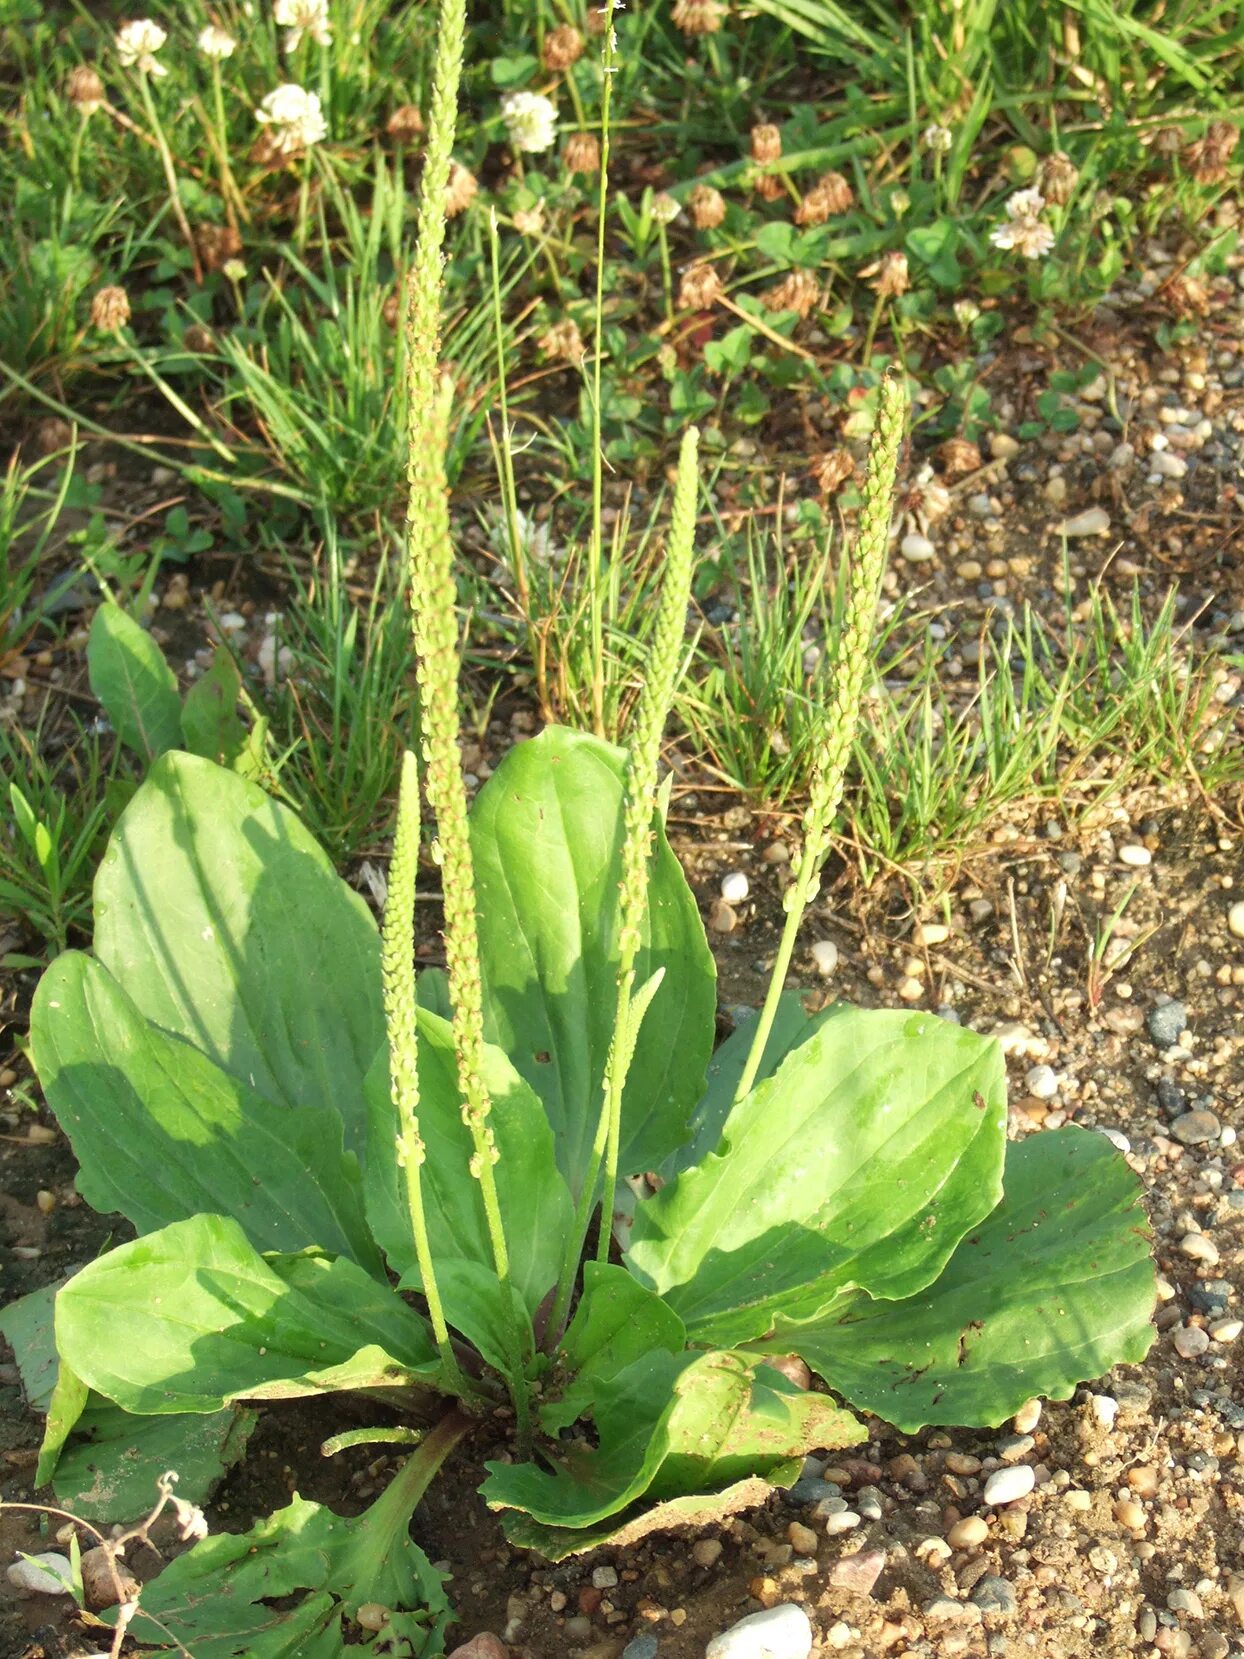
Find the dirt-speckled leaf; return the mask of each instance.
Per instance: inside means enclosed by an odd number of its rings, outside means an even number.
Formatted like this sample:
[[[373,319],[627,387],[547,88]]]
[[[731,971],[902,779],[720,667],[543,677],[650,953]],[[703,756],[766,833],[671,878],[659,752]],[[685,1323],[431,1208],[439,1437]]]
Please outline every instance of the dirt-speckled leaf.
[[[519,1510],[546,1527],[593,1528],[643,1499],[646,1504],[712,1493],[780,1469],[815,1447],[842,1447],[867,1437],[863,1425],[826,1396],[800,1390],[779,1373],[738,1353],[671,1354],[659,1351],[600,1381],[594,1415],[599,1445],[578,1442],[567,1448],[553,1474],[532,1464],[490,1464],[482,1493],[492,1508]]]
[[[365,1139],[364,1076],[384,1036],[377,929],[364,901],[339,879],[326,855],[292,812],[234,773],[195,756],[170,752],[157,763],[117,823],[95,884],[95,953],[148,1019],[190,1042],[274,1104],[332,1109],[345,1120],[347,1147],[361,1155]]]
[[[90,1521],[130,1523],[149,1511],[156,1499],[156,1482],[167,1469],[177,1470],[177,1495],[187,1502],[203,1505],[227,1470],[241,1459],[259,1416],[254,1410],[230,1407],[213,1414],[139,1417],[92,1395],[60,1456],[52,1484],[59,1502],[74,1514]]]
[[[97,961],[72,951],[55,960],[39,984],[31,1017],[34,1058],[49,1104],[71,1141],[80,1164],[77,1189],[100,1212],[121,1211],[144,1233],[203,1212],[232,1215],[260,1250],[294,1251],[314,1246],[351,1257],[375,1273],[382,1273],[379,1253],[366,1227],[357,1159],[343,1151],[341,1118],[334,1112],[273,1105],[193,1047],[142,1017],[122,988]]]
[[[569,1192],[556,1164],[551,1130],[541,1102],[498,1048],[486,1046],[482,1071],[493,1101],[490,1119],[500,1156],[494,1170],[514,1283],[532,1315],[555,1283],[561,1263],[561,1242],[571,1227],[573,1208]],[[437,1262],[460,1258],[491,1268],[493,1259],[479,1182],[469,1172],[474,1147],[462,1118],[452,1029],[444,1018],[420,1008],[418,1016],[419,1123],[428,1154],[420,1172],[430,1242]],[[377,1055],[366,1082],[369,1123],[365,1193],[368,1220],[395,1273],[409,1274],[417,1267],[409,1210],[395,1156],[395,1114],[390,1095],[388,1044]]]
[[[63,1361],[95,1391],[136,1413],[212,1412],[237,1399],[286,1398],[341,1389],[396,1386],[433,1379],[439,1369],[435,1348],[425,1322],[392,1291],[347,1259],[304,1255],[261,1257],[234,1220],[200,1215],[118,1247],[81,1270],[60,1292],[56,1306],[56,1337]]]
[[[120,741],[149,764],[181,743],[181,702],[175,677],[154,639],[118,605],[108,601],[100,606],[92,621],[87,644],[87,665],[91,689],[102,705]]]
[[[546,1432],[554,1433],[592,1412],[601,1384],[648,1353],[662,1350],[679,1355],[686,1345],[685,1328],[676,1314],[621,1267],[588,1260],[583,1267],[583,1292],[574,1316],[557,1351],[554,1381],[546,1384],[539,1417]]]
[[[444,1652],[443,1638],[452,1616],[441,1576],[408,1534],[409,1504],[403,1505],[400,1475],[376,1503],[359,1517],[346,1518],[299,1497],[243,1534],[213,1534],[169,1565],[145,1590],[129,1631],[147,1650],[189,1652],[197,1659],[337,1659],[343,1654],[382,1652],[432,1658]],[[366,1633],[353,1620],[364,1602],[376,1603],[391,1612],[381,1635]]]
[[[627,1264],[680,1314],[693,1342],[736,1343],[767,1334],[778,1315],[811,1317],[856,1286],[883,1297],[907,1296],[935,1279],[963,1234],[991,1211],[1000,1198],[1006,1122],[1005,1071],[997,1043],[927,1014],[848,1009],[838,1013],[785,1057],[778,1069],[732,1110],[718,1149],[636,1208]]]
[[[963,1239],[940,1278],[919,1294],[898,1302],[875,1302],[857,1296],[828,1320],[780,1328],[773,1347],[799,1351],[836,1391],[910,1434],[927,1424],[997,1425],[1031,1397],[1068,1398],[1077,1384],[1103,1376],[1113,1365],[1140,1362],[1150,1346],[1156,1292],[1149,1231],[1137,1179],[1105,1137],[1070,1126],[1032,1137],[1007,1149],[1005,1200]]]
[[[488,1037],[505,1050],[545,1104],[555,1132],[559,1167],[576,1194],[587,1165],[598,1116],[616,1003],[617,913],[622,836],[623,752],[596,739],[551,726],[533,741],[513,747],[477,797],[471,816]],[[662,967],[666,972],[641,1028],[624,1095],[621,1166],[624,1173],[656,1168],[685,1138],[690,1111],[701,1094],[714,1031],[715,973],[697,906],[659,824],[650,869],[648,925],[636,965],[636,984],[643,985]]]

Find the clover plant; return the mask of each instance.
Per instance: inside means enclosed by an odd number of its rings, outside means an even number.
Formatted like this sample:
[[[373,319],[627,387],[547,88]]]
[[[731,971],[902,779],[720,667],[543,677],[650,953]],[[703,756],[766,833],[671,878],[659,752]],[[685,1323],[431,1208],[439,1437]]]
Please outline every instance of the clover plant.
[[[443,462],[448,396],[436,369],[443,204],[463,31],[462,0],[445,0],[410,302],[410,577],[424,765],[406,755],[383,933],[294,814],[235,771],[175,749],[160,755],[116,827],[96,880],[94,951],[61,955],[40,982],[32,1016],[33,1054],[50,1106],[73,1142],[86,1201],[126,1216],[138,1234],[82,1268],[54,1293],[54,1357],[40,1319],[49,1298],[12,1310],[5,1325],[49,1414],[40,1472],[80,1508],[108,1514],[135,1479],[186,1448],[185,1496],[202,1496],[244,1446],[257,1403],[311,1395],[367,1396],[366,1422],[328,1445],[418,1442],[389,1489],[363,1516],[347,1521],[299,1498],[241,1538],[209,1538],[166,1569],[129,1620],[130,1634],[207,1658],[335,1654],[345,1645],[436,1655],[449,1614],[438,1576],[408,1536],[412,1510],[442,1461],[465,1435],[512,1423],[513,1458],[489,1463],[481,1491],[512,1541],[552,1559],[740,1508],[793,1481],[807,1452],[865,1440],[864,1412],[912,1432],[927,1424],[998,1424],[1034,1395],[1056,1397],[1147,1350],[1155,1282],[1137,1181],[1106,1138],[1072,1126],[1008,1146],[1004,1066],[997,1042],[923,1012],[830,1008],[812,1014],[784,984],[841,796],[887,541],[904,408],[897,382],[885,382],[852,566],[848,617],[770,991],[762,1011],[715,1050],[715,970],[695,900],[665,836],[657,754],[680,662],[693,563],[697,435],[682,444],[652,656],[627,749],[556,725],[507,753],[468,809],[457,738],[459,645]],[[423,771],[443,895],[446,971],[416,978],[412,935]],[[775,1361],[799,1355],[826,1387],[800,1388]]]

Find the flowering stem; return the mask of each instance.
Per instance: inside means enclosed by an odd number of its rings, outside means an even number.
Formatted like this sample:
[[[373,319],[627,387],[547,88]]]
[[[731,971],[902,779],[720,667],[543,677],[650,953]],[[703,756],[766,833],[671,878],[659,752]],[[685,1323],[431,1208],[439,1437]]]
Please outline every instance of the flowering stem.
[[[694,563],[698,430],[690,427],[682,441],[672,511],[665,572],[647,676],[636,709],[626,768],[616,1012],[606,1066],[600,1117],[547,1328],[552,1342],[559,1341],[592,1209],[602,1162],[605,1170],[597,1257],[607,1262],[619,1167],[623,1092],[649,988],[635,1002],[635,967],[641,946],[648,903],[648,869],[656,806],[657,772],[661,741],[680,670]]]
[[[182,205],[173,159],[157,113],[147,74],[140,69],[137,75],[141,98],[160,156],[173,212],[190,254],[195,282],[201,284],[203,275],[194,238]]]
[[[657,228],[663,283],[664,305],[667,322],[673,324],[674,314],[671,265],[666,224],[659,222]]]
[[[615,0],[605,0],[602,75],[601,138],[598,207],[596,276],[593,343],[592,494],[592,518],[589,549],[589,593],[593,672],[592,677],[593,729],[600,738],[605,736],[603,701],[604,695],[602,502],[603,498],[602,408],[603,317],[605,266],[605,234],[608,198],[608,172],[610,156],[610,112],[615,49],[614,12]]]
[[[751,1090],[764,1057],[803,916],[817,889],[819,874],[830,845],[830,830],[841,801],[847,764],[854,739],[875,622],[876,602],[887,551],[898,457],[902,439],[906,400],[902,379],[888,374],[881,386],[880,405],[871,445],[862,507],[850,567],[847,611],[839,648],[840,660],[829,705],[817,739],[812,786],[803,821],[803,845],[794,880],[785,895],[786,918],[767,992],[735,1096],[736,1103]]]
[[[211,75],[218,161],[220,169],[222,193],[230,216],[239,215],[245,220],[248,216],[230,166],[228,146],[228,135],[224,111],[222,77],[219,58],[212,58],[211,63]]]

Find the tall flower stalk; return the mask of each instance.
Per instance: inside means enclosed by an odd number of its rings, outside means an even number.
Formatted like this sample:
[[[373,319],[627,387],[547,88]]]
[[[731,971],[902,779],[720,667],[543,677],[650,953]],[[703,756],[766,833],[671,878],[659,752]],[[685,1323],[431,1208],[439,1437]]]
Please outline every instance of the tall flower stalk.
[[[505,1307],[512,1306],[509,1259],[495,1179],[498,1152],[489,1119],[492,1103],[483,1075],[484,1044],[481,976],[466,792],[459,746],[459,642],[445,456],[452,385],[440,377],[441,301],[447,193],[465,34],[465,0],[441,0],[424,166],[418,210],[416,249],[407,285],[408,500],[407,557],[428,797],[436,818],[444,903],[444,938],[462,1116],[472,1139],[471,1173],[480,1185],[491,1251]],[[521,1383],[514,1390],[518,1437],[524,1445],[530,1437],[530,1402]]]
[[[395,842],[389,869],[382,938],[382,977],[390,1062],[391,1093],[397,1120],[395,1138],[397,1162],[403,1183],[422,1286],[437,1347],[444,1365],[446,1389],[462,1398],[469,1392],[452,1348],[438,1287],[422,1196],[421,1169],[427,1155],[419,1124],[417,992],[413,953],[415,900],[420,832],[418,767],[415,756],[407,750],[403,757]]]
[[[870,448],[862,509],[850,565],[848,603],[833,690],[818,739],[809,799],[803,818],[803,844],[796,874],[785,896],[786,918],[768,990],[734,1099],[742,1099],[752,1088],[764,1056],[805,910],[816,894],[821,869],[830,848],[830,831],[842,799],[846,769],[854,739],[875,624],[876,603],[886,558],[898,460],[903,435],[906,401],[901,377],[887,376],[881,386],[879,413]]]
[[[594,311],[592,392],[592,514],[589,548],[589,610],[592,651],[592,690],[593,730],[601,737],[606,735],[604,717],[604,654],[603,631],[604,588],[602,521],[603,491],[602,408],[603,317],[605,266],[605,233],[607,217],[610,152],[610,123],[612,82],[616,67],[615,0],[603,0],[602,89],[595,304]]]
[[[619,1167],[622,1096],[641,1021],[660,980],[654,976],[635,993],[636,962],[641,948],[648,901],[648,872],[657,802],[657,773],[662,737],[682,665],[685,628],[694,564],[694,542],[698,479],[698,430],[691,427],[683,437],[675,487],[665,569],[648,671],[631,729],[626,766],[618,941],[619,955],[616,1010],[604,1080],[602,1107],[590,1161],[547,1329],[554,1340],[559,1337],[604,1162],[604,1178],[597,1257],[607,1261]]]

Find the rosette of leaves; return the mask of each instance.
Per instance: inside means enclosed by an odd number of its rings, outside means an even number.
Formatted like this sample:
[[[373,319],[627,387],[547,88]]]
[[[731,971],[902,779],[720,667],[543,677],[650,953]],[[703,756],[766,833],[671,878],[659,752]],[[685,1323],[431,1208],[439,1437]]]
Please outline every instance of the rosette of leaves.
[[[477,797],[471,817],[497,1185],[512,1267],[505,1290],[493,1267],[438,981],[425,975],[417,1052],[426,1222],[466,1407],[495,1429],[498,1406],[522,1393],[532,1407],[534,1442],[516,1462],[492,1464],[482,1490],[513,1540],[553,1557],[737,1507],[794,1478],[804,1453],[865,1438],[852,1406],[913,1432],[924,1424],[998,1424],[1034,1394],[1056,1398],[1148,1348],[1154,1278],[1136,1180],[1104,1137],[1071,1127],[1007,1147],[1004,1069],[996,1042],[927,1014],[781,1005],[753,1088],[733,1100],[751,1032],[739,1031],[714,1053],[715,973],[694,898],[658,821],[637,981],[660,976],[640,1024],[623,1096],[620,1168],[637,1177],[613,1262],[585,1264],[567,1328],[547,1323],[597,1120],[613,1013],[625,757],[597,739],[553,727],[509,753]],[[75,1146],[84,1199],[128,1218],[137,1235],[78,1271],[54,1297],[57,1365],[41,1471],[68,1500],[159,1469],[171,1439],[198,1445],[201,1493],[226,1459],[228,1434],[260,1402],[331,1392],[380,1402],[395,1426],[430,1420],[451,1382],[426,1321],[395,1146],[377,926],[293,814],[232,771],[176,751],[159,758],[118,824],[96,880],[94,952],[62,954],[41,980],[32,1016],[34,1056],[51,1107]],[[798,1389],[770,1360],[798,1353],[833,1393]],[[37,1347],[7,1320],[28,1363]]]

